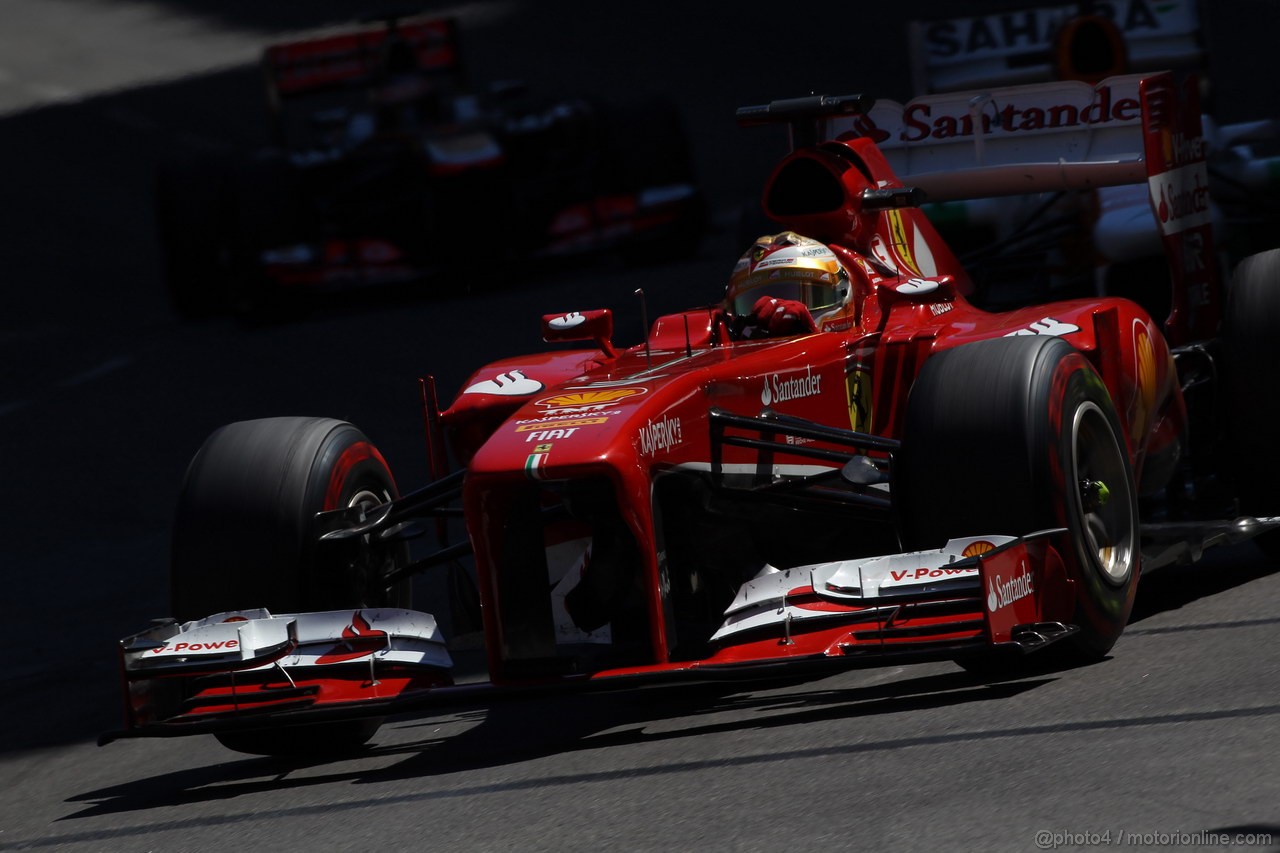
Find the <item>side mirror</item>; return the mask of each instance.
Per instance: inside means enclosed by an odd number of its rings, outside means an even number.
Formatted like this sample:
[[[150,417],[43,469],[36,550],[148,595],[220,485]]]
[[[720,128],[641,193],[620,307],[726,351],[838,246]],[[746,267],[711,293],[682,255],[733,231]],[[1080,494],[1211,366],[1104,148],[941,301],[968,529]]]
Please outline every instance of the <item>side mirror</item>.
[[[542,339],[547,342],[593,340],[607,358],[615,358],[617,353],[611,342],[613,328],[612,313],[610,309],[599,309],[582,312],[542,315]]]
[[[927,199],[925,192],[919,188],[911,187],[896,188],[867,189],[861,194],[862,208],[867,211],[920,207]]]
[[[843,480],[853,485],[868,486],[888,482],[888,475],[872,460],[864,455],[856,455],[849,459],[841,469],[840,473]]]

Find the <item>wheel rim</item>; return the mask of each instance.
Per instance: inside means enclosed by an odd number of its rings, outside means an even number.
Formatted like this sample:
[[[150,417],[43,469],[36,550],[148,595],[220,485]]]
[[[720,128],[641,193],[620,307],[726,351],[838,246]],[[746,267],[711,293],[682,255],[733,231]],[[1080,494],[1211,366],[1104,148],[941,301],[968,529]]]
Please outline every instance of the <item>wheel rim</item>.
[[[386,606],[389,588],[386,583],[387,574],[397,567],[397,552],[400,546],[376,542],[372,534],[365,534],[362,538],[361,556],[353,567],[359,580],[361,604],[365,606]],[[391,500],[392,496],[388,490],[363,488],[354,492],[346,503],[349,508],[359,507],[366,512]]]
[[[384,491],[380,494],[368,489],[362,489],[355,492],[347,502],[347,507],[351,508],[359,506],[366,510],[379,505],[386,503],[391,500],[390,494]]]
[[[1129,479],[1118,440],[1104,412],[1094,402],[1085,402],[1075,411],[1072,427],[1074,502],[1086,550],[1106,580],[1117,586],[1123,584],[1132,572],[1136,538]]]

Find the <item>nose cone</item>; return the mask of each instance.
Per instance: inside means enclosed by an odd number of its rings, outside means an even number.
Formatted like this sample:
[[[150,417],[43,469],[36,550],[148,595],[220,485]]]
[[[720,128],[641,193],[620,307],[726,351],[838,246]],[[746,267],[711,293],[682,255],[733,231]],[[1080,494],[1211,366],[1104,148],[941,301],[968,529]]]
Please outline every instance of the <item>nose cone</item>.
[[[645,418],[650,409],[662,408],[650,384],[615,387],[596,387],[586,383],[579,386],[569,386],[539,396],[516,411],[514,415],[497,429],[473,459],[469,469],[474,473],[521,471],[536,479],[546,479],[554,469],[563,472],[584,465],[596,465],[611,454],[629,449],[637,432],[635,424]]]

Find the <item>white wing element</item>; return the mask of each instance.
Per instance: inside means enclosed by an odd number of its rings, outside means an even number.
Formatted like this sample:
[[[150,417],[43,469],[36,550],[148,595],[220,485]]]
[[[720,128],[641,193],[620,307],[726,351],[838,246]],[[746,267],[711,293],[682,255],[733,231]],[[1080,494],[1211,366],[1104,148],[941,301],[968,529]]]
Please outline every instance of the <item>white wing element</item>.
[[[520,370],[513,370],[500,374],[491,379],[475,383],[464,390],[463,394],[488,394],[504,396],[525,396],[534,394],[542,390],[544,386],[541,382],[529,378]]]
[[[1006,337],[1019,336],[1055,336],[1060,337],[1080,331],[1080,327],[1074,324],[1060,321],[1050,317],[1046,317],[1032,323],[1028,328],[1020,329],[1005,335]]]
[[[571,312],[560,317],[555,318],[549,321],[549,325],[555,329],[570,329],[582,324],[586,318],[579,312]]]
[[[931,280],[916,278],[911,278],[904,282],[894,285],[893,288],[899,294],[910,296],[918,296],[927,294],[937,290],[939,286],[939,282]]]

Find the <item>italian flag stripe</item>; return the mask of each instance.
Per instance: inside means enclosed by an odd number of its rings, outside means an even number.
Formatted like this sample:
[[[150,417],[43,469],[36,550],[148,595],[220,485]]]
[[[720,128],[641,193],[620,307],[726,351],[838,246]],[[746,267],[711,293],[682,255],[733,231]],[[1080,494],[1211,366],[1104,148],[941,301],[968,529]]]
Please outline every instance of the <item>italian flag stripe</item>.
[[[545,459],[547,454],[543,453],[528,455],[525,465],[525,472],[528,477],[532,479],[541,479],[541,475],[540,470],[545,463]]]

